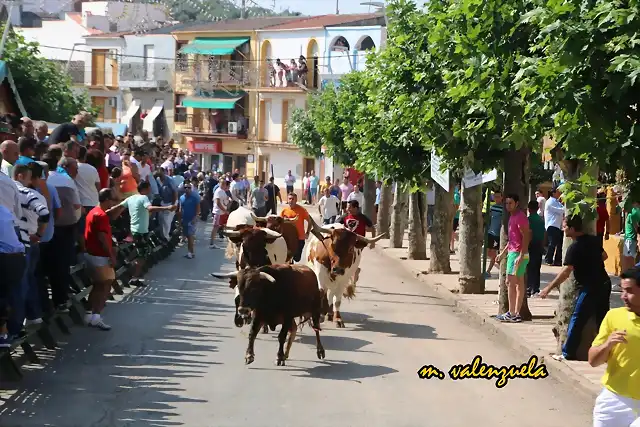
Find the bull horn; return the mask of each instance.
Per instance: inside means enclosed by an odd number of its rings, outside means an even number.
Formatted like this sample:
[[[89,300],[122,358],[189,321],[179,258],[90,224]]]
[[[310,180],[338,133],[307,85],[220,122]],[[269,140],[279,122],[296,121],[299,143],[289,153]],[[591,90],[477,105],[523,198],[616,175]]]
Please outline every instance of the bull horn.
[[[210,273],[211,276],[220,279],[236,277],[237,276],[237,272],[231,272],[225,273],[219,272],[221,273]]]
[[[223,229],[222,234],[228,237],[240,237],[242,233],[240,231],[228,230],[224,230]]]
[[[366,242],[367,244],[371,244],[376,242],[386,237],[386,233],[384,233],[372,238],[368,238],[364,236],[358,235],[357,234],[357,238],[358,240]]]
[[[282,237],[282,234],[267,228],[262,228],[261,230],[265,232],[268,236],[276,238],[278,238]]]
[[[320,233],[325,233],[330,234],[334,231],[331,228],[319,226],[311,216],[308,217],[313,229],[317,232]]]
[[[260,272],[260,277],[269,281],[272,283],[275,283],[276,281],[274,277],[264,272]]]
[[[267,217],[260,217],[256,216],[254,212],[251,211],[250,214],[254,221],[258,222],[258,221],[262,222],[267,221]]]

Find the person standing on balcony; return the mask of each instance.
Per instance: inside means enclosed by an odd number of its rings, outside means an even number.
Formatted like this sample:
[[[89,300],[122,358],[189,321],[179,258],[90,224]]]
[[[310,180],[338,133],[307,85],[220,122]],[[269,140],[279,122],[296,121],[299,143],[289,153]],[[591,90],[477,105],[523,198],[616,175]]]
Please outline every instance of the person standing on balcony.
[[[298,75],[298,80],[300,84],[306,87],[307,85],[307,78],[308,68],[305,57],[301,55],[299,58]]]
[[[297,83],[298,81],[298,67],[296,63],[295,59],[291,59],[289,67],[289,76],[288,81],[289,81],[293,84]]]
[[[285,87],[286,78],[285,74],[287,73],[288,69],[288,67],[278,59],[276,59],[276,66],[277,78],[279,83],[279,87]]]

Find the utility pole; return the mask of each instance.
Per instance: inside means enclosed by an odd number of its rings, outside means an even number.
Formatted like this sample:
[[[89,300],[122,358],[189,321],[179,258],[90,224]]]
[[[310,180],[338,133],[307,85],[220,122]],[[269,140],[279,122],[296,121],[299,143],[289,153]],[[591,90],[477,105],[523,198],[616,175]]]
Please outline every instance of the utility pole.
[[[241,3],[241,19],[245,19],[246,15],[246,0],[242,0]]]
[[[336,0],[336,15],[339,15],[339,0]]]
[[[12,2],[11,1],[7,12],[8,14],[4,29],[0,43],[0,58],[2,58],[2,56],[9,33],[11,26],[11,18],[12,12],[14,8],[14,3]]]

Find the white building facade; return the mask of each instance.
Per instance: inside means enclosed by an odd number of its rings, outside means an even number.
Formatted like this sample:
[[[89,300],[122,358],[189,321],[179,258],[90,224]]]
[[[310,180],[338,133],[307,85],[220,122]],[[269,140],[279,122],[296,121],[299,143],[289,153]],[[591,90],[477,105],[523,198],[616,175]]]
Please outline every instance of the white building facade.
[[[258,170],[269,170],[268,177],[272,170],[277,185],[284,189],[284,177],[289,169],[296,177],[296,192],[301,191],[304,174],[313,171],[323,181],[328,176],[333,180],[341,178],[343,168],[335,167],[331,159],[305,157],[289,139],[288,124],[294,109],[305,109],[310,91],[320,90],[328,81],[337,81],[345,74],[351,71],[364,69],[366,51],[380,48],[385,17],[374,14],[361,15],[325,15],[285,24],[257,32],[260,51],[261,81],[255,113],[258,125],[256,155],[261,166]],[[295,84],[281,85],[277,70],[275,80],[265,65],[278,59],[288,66],[293,58],[297,60],[304,55],[308,68],[306,88]]]

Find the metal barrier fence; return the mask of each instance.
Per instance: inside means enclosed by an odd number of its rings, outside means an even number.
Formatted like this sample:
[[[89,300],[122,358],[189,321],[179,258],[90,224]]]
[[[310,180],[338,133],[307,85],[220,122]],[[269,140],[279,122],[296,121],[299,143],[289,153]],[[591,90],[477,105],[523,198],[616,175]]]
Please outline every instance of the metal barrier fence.
[[[71,276],[73,280],[70,284],[72,292],[68,306],[68,312],[58,310],[49,316],[43,318],[43,323],[27,331],[25,336],[13,342],[9,350],[0,353],[0,380],[17,381],[23,377],[20,360],[17,353],[18,347],[22,349],[27,363],[40,364],[40,359],[33,348],[44,347],[50,350],[58,348],[54,332],[56,328],[62,335],[71,335],[70,324],[85,326],[84,315],[89,308],[87,298],[93,287],[83,262],[71,267]],[[132,277],[133,264],[137,256],[137,249],[134,243],[125,242],[115,238],[129,233],[116,229],[114,223],[113,238],[117,256],[116,277],[112,285],[112,291],[109,296],[109,300],[115,300],[114,295],[124,295],[124,288],[130,288],[129,281]],[[149,255],[145,257],[144,274],[153,266],[170,255],[175,249],[179,241],[180,231],[179,223],[174,220],[173,229],[169,241],[163,239],[160,227],[156,227],[148,236],[146,251]]]

